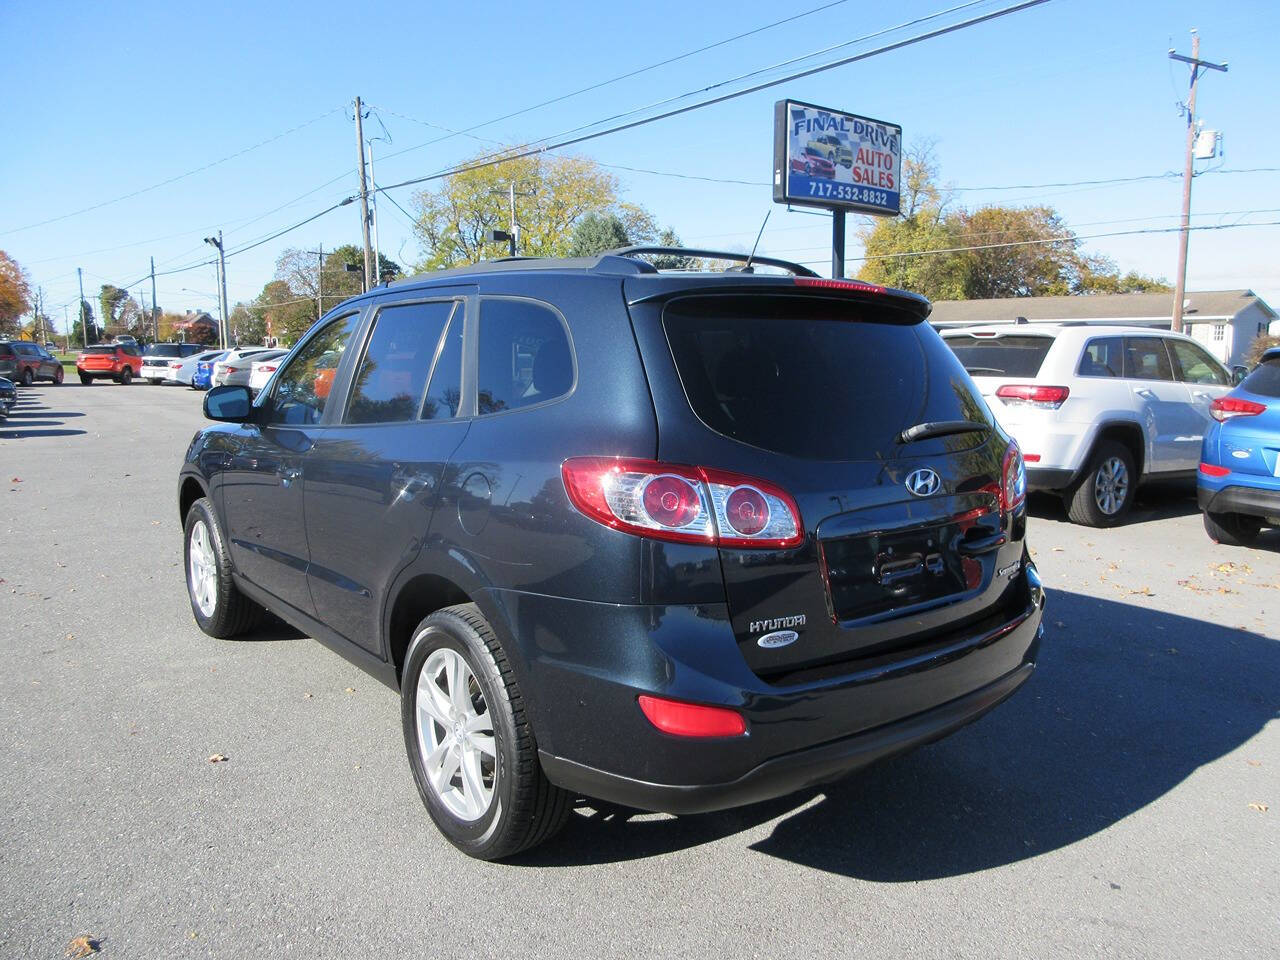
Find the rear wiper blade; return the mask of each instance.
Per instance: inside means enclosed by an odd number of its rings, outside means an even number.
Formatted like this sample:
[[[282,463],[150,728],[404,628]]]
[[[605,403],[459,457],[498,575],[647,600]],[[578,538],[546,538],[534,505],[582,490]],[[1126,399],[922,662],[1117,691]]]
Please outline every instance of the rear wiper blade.
[[[976,366],[966,367],[966,372],[970,374],[990,374],[1001,375],[1005,374],[1005,370],[999,368]]]
[[[909,443],[925,439],[959,434],[971,432],[982,432],[990,429],[989,424],[967,420],[937,421],[920,423],[905,429],[897,436],[898,443]]]

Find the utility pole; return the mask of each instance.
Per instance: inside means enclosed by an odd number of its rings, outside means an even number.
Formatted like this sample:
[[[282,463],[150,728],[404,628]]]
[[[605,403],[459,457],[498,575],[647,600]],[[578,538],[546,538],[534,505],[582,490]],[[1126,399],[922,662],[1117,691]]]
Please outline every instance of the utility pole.
[[[1185,298],[1186,271],[1188,252],[1192,182],[1194,175],[1194,143],[1196,135],[1196,100],[1199,75],[1205,68],[1227,73],[1227,63],[1217,64],[1199,59],[1200,39],[1197,30],[1192,29],[1192,52],[1190,57],[1179,55],[1172,49],[1167,53],[1170,59],[1187,63],[1191,66],[1189,98],[1185,109],[1187,122],[1179,252],[1171,324],[1172,332],[1183,332],[1183,306]]]
[[[83,293],[82,269],[78,267],[77,272],[80,298],[78,309],[82,330],[83,344],[86,350],[88,346],[87,331],[87,320],[85,314],[85,303]]]
[[[354,100],[359,162],[360,192],[364,257],[365,290],[370,289],[378,282],[372,272],[375,268],[372,261],[368,191],[366,175],[365,142],[363,137],[362,114],[362,99],[358,96]]]
[[[209,237],[203,238],[205,242],[217,248],[219,254],[217,263],[218,269],[220,324],[219,322],[220,338],[220,347],[224,349],[229,345],[227,336],[229,320],[226,291],[225,272],[225,255],[221,229],[216,238]]]
[[[155,281],[155,270],[154,257],[150,257],[150,269],[152,300],[151,315],[154,341],[159,341],[158,328],[158,314]]]
[[[324,268],[323,245],[321,244],[318,249],[317,253],[318,257],[318,269],[317,274],[318,278],[317,297],[317,320],[324,315],[323,306],[323,278]]]
[[[516,180],[511,180],[507,190],[493,189],[489,193],[496,195],[507,194],[509,202],[510,227],[509,231],[510,255],[514,257],[519,255],[520,243],[520,229],[517,217],[516,197],[534,197],[536,192],[517,192],[516,187]]]
[[[64,353],[69,353],[69,339],[71,328],[67,307],[64,303],[64,326],[65,330],[64,339]]]
[[[375,284],[381,283],[380,253],[378,213],[378,197],[372,140],[367,143],[368,151],[369,178],[372,191],[371,212],[373,236],[373,251],[372,260]]]

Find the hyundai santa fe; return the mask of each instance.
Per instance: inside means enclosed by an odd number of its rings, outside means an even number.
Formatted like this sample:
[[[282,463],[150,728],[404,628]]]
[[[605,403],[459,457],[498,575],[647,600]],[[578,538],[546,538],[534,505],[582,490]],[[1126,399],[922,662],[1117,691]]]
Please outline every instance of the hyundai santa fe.
[[[293,349],[256,400],[243,385],[213,388],[204,400],[212,425],[194,436],[178,477],[187,585],[197,625],[216,638],[247,632],[267,609],[362,666],[400,692],[407,758],[425,807],[443,834],[468,855],[501,859],[551,837],[579,797],[678,814],[717,810],[796,792],[942,736],[991,710],[1032,674],[1040,640],[1044,594],[1027,550],[1024,463],[958,361],[926,321],[929,302],[910,293],[817,277],[802,266],[762,259],[723,273],[660,272],[643,258],[659,248],[631,248],[588,259],[506,259],[381,286],[330,311]]]

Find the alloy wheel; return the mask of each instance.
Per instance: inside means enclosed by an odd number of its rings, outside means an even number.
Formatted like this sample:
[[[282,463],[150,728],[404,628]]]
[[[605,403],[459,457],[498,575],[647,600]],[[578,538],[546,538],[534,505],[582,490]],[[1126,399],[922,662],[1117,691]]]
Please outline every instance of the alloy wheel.
[[[1108,458],[1101,463],[1096,471],[1094,485],[1094,495],[1097,506],[1106,516],[1114,516],[1123,506],[1129,493],[1129,479],[1127,467],[1121,459],[1113,456]]]
[[[418,745],[427,780],[436,796],[449,812],[463,821],[476,821],[485,815],[492,803],[497,782],[497,752],[492,719],[481,687],[471,668],[461,654],[448,646],[431,652],[419,675],[416,700]]]
[[[198,520],[192,527],[189,541],[188,560],[188,578],[191,595],[202,615],[207,618],[212,617],[216,605],[217,587],[217,570],[212,543],[207,523],[203,520]]]

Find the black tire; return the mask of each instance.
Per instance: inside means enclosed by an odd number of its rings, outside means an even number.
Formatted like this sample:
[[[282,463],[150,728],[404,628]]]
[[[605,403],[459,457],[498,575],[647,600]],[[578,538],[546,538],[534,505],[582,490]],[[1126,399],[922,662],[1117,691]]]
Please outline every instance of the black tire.
[[[1203,516],[1204,527],[1210,539],[1220,544],[1230,546],[1245,546],[1255,542],[1260,532],[1262,523],[1260,518],[1236,513],[1210,513],[1206,511]]]
[[[131,384],[133,378],[133,374],[130,367],[126,366],[122,371],[118,382],[126,386]]]
[[[65,372],[60,366],[55,373],[52,381],[54,385],[60,385],[64,382],[65,376]]]
[[[81,384],[87,386],[92,384],[94,379],[93,377],[82,373],[78,376]]]
[[[463,604],[438,610],[420,622],[407,649],[401,683],[403,732],[409,761],[423,803],[441,833],[462,852],[484,861],[505,858],[548,840],[563,826],[571,811],[570,795],[550,783],[541,770],[534,737],[517,680],[501,644],[474,604]],[[495,755],[491,800],[486,811],[475,820],[466,820],[449,810],[428,779],[419,739],[418,682],[431,655],[445,647],[460,655],[474,677],[493,727]]]
[[[225,539],[216,518],[210,501],[205,497],[194,502],[188,511],[184,525],[184,571],[194,618],[202,631],[215,638],[226,639],[249,631],[260,622],[265,612],[263,608],[243,595],[232,581],[230,561]],[[191,555],[193,533],[198,525],[203,525],[211,546],[216,582],[211,610],[206,614],[197,601],[193,578]]]
[[[1137,480],[1133,455],[1125,445],[1113,440],[1103,440],[1096,445],[1088,466],[1064,496],[1069,519],[1074,523],[1094,527],[1110,527],[1120,522],[1128,512],[1133,502]],[[1113,478],[1123,477],[1123,489]],[[1114,507],[1104,508],[1108,503],[1114,503]],[[1123,472],[1115,466],[1118,462]],[[1109,489],[1112,496],[1106,496]]]
[[[158,385],[164,382],[160,379],[154,378],[148,378],[148,383],[152,385]]]
[[[27,367],[23,372],[21,382],[24,386],[30,387],[33,383],[35,379],[31,368]]]

